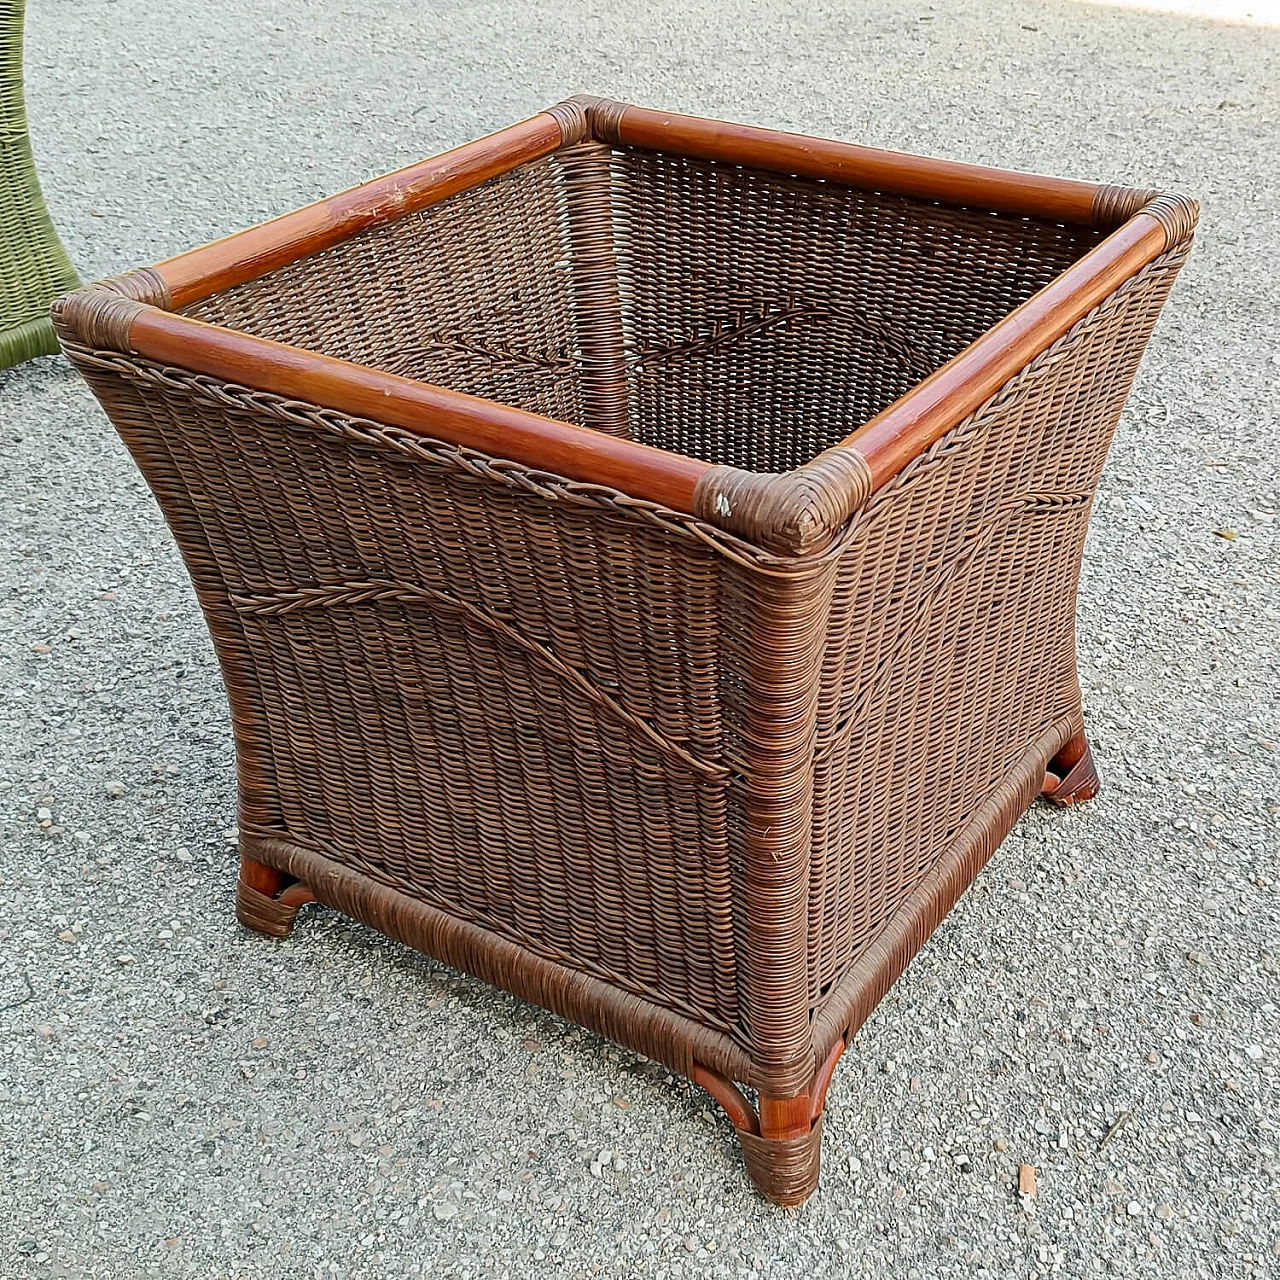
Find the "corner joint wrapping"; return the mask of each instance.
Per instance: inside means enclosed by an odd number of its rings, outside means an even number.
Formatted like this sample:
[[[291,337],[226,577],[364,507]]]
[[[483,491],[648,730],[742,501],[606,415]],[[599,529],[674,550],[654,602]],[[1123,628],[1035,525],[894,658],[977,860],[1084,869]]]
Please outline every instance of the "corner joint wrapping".
[[[619,141],[618,128],[627,104],[592,95],[578,94],[552,107],[547,110],[561,126],[563,145],[569,145],[589,139],[609,145],[617,145]]]
[[[850,446],[838,446],[823,453],[804,466],[787,473],[754,473],[730,466],[717,466],[708,470],[699,481],[694,494],[694,515],[779,555],[799,556],[823,550],[849,518],[864,504],[871,491],[871,472],[863,456]]]
[[[1165,232],[1167,246],[1172,247],[1188,239],[1193,233],[1197,225],[1200,211],[1198,202],[1184,195],[1176,193],[1162,193],[1145,205],[1141,211],[1159,221]]]
[[[169,290],[162,276],[152,268],[143,268],[123,275],[106,279],[56,298],[51,308],[51,316],[60,341],[80,344],[91,349],[132,352],[129,335],[134,318],[149,306],[168,308],[170,304]]]

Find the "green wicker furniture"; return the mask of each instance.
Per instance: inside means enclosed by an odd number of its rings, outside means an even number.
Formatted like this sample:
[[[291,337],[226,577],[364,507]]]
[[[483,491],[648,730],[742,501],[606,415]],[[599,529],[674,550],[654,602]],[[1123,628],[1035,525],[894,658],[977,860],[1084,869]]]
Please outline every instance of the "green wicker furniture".
[[[0,370],[38,355],[56,353],[59,348],[49,316],[49,307],[55,296],[77,284],[77,276],[57,236],[43,200],[30,147],[23,95],[23,39],[25,0],[0,0]]]
[[[287,936],[301,904],[314,899],[681,1071],[715,1095],[735,1125],[751,1177],[777,1203],[799,1204],[816,1186],[826,1086],[849,1039],[1031,801],[1087,799],[1097,786],[1083,727],[1074,653],[1074,597],[1090,506],[1112,433],[1151,329],[1190,246],[1197,206],[1183,197],[970,167],[577,98],[500,133],[194,252],[63,297],[55,310],[61,338],[146,474],[186,559],[223,666],[239,761],[240,920],[267,935]]]

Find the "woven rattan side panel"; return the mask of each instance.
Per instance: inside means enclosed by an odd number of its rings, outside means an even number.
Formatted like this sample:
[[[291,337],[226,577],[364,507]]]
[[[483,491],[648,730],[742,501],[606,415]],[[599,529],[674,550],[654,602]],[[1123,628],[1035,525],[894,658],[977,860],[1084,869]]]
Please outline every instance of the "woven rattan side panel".
[[[185,315],[575,423],[582,421],[569,260],[566,251],[568,212],[557,160],[551,157],[529,164],[407,216],[360,233],[328,249],[189,306]]]
[[[615,154],[615,229],[630,361],[635,439],[709,460],[756,470],[788,470],[835,443],[943,364],[1097,243],[1095,230],[958,209],[659,153],[621,150]]]
[[[235,717],[245,831],[259,838],[277,836],[614,986],[740,1040],[732,877],[728,840],[731,773],[723,758],[718,666],[722,559],[701,540],[661,516],[420,438],[104,353],[77,357],[159,498],[195,581],[222,659]]]
[[[839,568],[815,749],[813,852],[810,885],[810,1002],[818,1008],[899,904],[920,883],[974,812],[1047,728],[1079,708],[1074,643],[1075,589],[1091,503],[1116,422],[1152,327],[1186,253],[1181,249],[1157,259],[874,497],[850,531]]]

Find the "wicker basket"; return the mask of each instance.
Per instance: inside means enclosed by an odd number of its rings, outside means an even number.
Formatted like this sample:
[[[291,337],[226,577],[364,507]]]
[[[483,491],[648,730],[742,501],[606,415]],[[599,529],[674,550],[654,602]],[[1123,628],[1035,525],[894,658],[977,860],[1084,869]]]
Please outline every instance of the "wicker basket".
[[[1187,198],[940,162],[577,98],[500,133],[194,252],[65,297],[54,310],[62,340],[146,474],[186,559],[223,666],[238,747],[242,922],[281,938],[313,899],[681,1071],[715,1095],[738,1130],[751,1177],[777,1203],[800,1203],[816,1185],[825,1088],[849,1039],[1033,798],[1085,799],[1097,788],[1083,729],[1074,653],[1074,596],[1089,510],[1110,438],[1149,334],[1189,246],[1197,209]]]

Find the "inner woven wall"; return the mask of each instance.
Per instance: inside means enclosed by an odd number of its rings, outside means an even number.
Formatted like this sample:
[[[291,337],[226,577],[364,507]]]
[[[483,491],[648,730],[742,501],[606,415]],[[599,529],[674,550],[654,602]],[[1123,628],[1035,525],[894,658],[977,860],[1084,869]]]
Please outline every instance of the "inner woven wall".
[[[582,425],[616,429],[641,442],[709,461],[769,472],[793,469],[842,438],[950,359],[1096,244],[1102,233],[1088,228],[958,208],[668,154],[590,145],[568,148],[190,306],[186,315]]]

